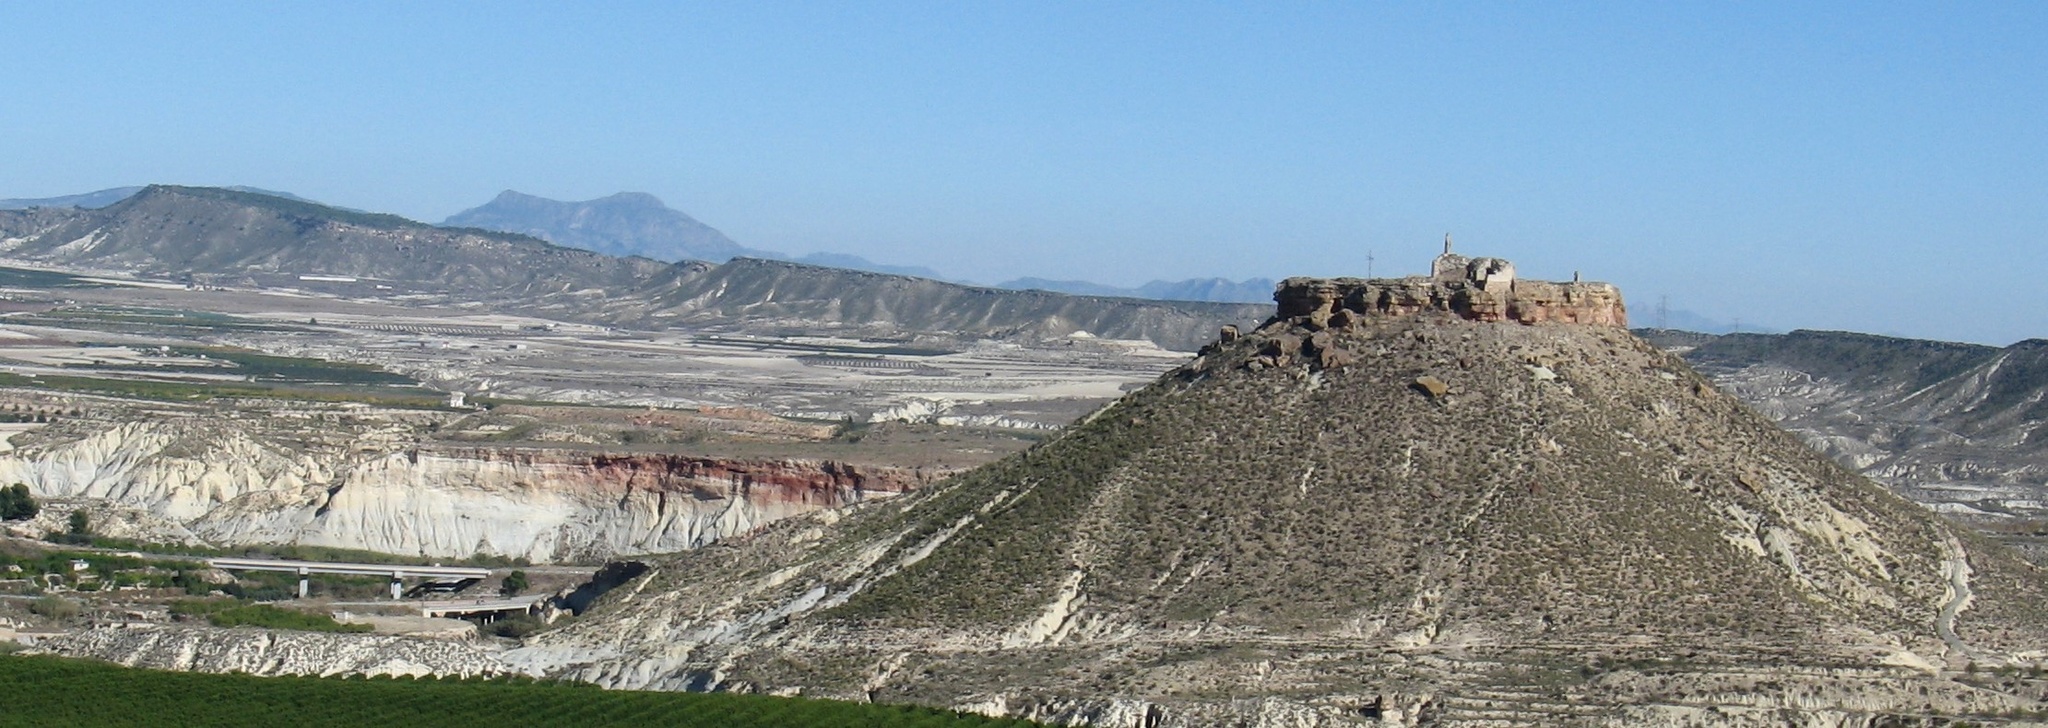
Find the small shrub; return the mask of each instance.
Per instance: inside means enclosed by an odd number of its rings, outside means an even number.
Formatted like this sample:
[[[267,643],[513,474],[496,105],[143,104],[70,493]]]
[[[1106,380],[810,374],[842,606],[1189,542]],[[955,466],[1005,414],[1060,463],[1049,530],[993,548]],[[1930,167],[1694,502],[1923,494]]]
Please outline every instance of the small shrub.
[[[43,537],[46,542],[66,545],[87,546],[94,545],[94,539],[90,534],[68,533],[60,533],[54,532]]]
[[[522,570],[512,570],[502,581],[500,591],[503,596],[514,596],[530,587],[530,582],[526,573]]]
[[[548,624],[536,617],[530,616],[521,616],[514,618],[504,619],[487,625],[488,632],[497,636],[517,639],[521,639],[548,628]]]
[[[31,613],[51,619],[64,620],[75,618],[83,612],[80,603],[71,600],[53,596],[46,596],[32,602],[29,607]]]
[[[208,583],[194,572],[187,570],[179,570],[173,577],[171,581],[172,586],[183,589],[187,595],[196,596],[205,596],[214,590],[214,585]]]

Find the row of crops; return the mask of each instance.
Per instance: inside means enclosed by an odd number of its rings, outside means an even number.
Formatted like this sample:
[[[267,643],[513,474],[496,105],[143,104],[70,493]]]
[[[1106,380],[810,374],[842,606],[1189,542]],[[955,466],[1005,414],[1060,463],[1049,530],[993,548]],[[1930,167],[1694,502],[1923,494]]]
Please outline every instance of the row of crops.
[[[707,728],[903,727],[914,728],[1026,727],[1035,724],[918,708],[752,695],[610,691],[579,684],[504,680],[352,679],[201,674],[131,669],[104,663],[49,657],[0,656],[0,726],[291,726],[301,728],[332,726],[578,726],[649,725]]]

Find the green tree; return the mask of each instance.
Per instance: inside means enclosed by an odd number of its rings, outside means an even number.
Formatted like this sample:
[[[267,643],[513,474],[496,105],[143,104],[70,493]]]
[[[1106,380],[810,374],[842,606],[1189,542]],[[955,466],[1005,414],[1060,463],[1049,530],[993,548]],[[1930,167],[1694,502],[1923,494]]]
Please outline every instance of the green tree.
[[[35,517],[40,511],[40,507],[33,497],[27,485],[20,483],[15,483],[7,489],[13,496],[14,508],[9,517],[25,519]]]
[[[31,518],[38,514],[40,509],[26,485],[21,483],[16,483],[5,488],[0,488],[0,519],[13,520]]]
[[[213,585],[208,583],[198,575],[191,571],[179,569],[171,581],[172,586],[181,588],[189,595],[196,595],[203,596],[213,591]]]
[[[91,531],[90,517],[84,510],[75,510],[70,514],[68,523],[69,533],[73,535],[89,535]]]
[[[530,587],[528,575],[522,570],[513,570],[502,580],[500,592],[503,596],[514,596]]]
[[[27,485],[18,482],[13,484],[7,489],[11,495],[13,506],[7,517],[25,519],[34,517],[40,512],[40,507],[33,497]]]

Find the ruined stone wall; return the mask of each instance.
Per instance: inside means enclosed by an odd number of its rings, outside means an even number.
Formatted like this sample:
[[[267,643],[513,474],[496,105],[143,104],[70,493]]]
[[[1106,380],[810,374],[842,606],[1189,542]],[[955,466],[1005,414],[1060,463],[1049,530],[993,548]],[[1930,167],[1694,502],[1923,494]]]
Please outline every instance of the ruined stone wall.
[[[1522,280],[1515,283],[1513,308],[1515,320],[1525,323],[1555,322],[1592,324],[1624,328],[1628,327],[1626,312],[1619,289],[1611,284],[1595,282],[1555,282]]]
[[[1277,319],[1303,318],[1315,328],[1329,326],[1331,320],[1360,316],[1403,316],[1438,310],[1476,321],[1513,321],[1523,323],[1573,323],[1627,328],[1627,313],[1618,287],[1600,282],[1550,282],[1514,278],[1511,265],[1494,258],[1471,259],[1466,276],[1452,277],[1439,270],[1434,277],[1410,277],[1397,279],[1323,278],[1296,277],[1285,280],[1276,288]]]

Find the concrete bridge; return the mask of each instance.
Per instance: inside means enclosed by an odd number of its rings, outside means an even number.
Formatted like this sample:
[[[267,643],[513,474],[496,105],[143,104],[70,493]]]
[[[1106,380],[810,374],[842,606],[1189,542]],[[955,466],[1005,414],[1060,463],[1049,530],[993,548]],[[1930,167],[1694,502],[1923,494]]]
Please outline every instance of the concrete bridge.
[[[533,613],[537,606],[552,596],[547,593],[500,599],[452,600],[424,602],[420,604],[422,615],[429,617],[482,618],[487,622],[503,618]]]
[[[206,560],[211,567],[225,570],[296,572],[300,577],[298,589],[298,598],[307,598],[309,591],[308,575],[316,573],[367,576],[389,576],[391,585],[391,598],[396,601],[404,595],[403,580],[407,578],[423,578],[469,580],[481,581],[490,575],[491,569],[482,568],[329,562],[316,562],[244,558],[216,558]]]

